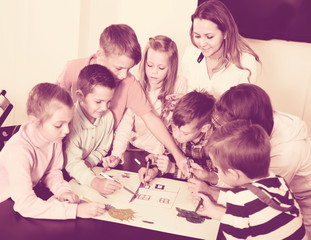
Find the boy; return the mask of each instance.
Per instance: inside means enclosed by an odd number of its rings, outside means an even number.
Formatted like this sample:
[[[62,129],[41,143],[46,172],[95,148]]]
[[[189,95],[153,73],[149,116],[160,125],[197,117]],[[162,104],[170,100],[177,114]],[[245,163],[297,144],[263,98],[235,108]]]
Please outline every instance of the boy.
[[[221,180],[234,188],[227,191],[221,191],[215,199],[217,204],[211,201],[208,197],[200,193],[197,195],[203,199],[203,205],[199,207],[197,213],[220,221],[220,230],[225,239],[274,239],[306,239],[304,226],[302,222],[302,216],[299,211],[298,205],[283,178],[269,173],[270,157],[270,138],[262,127],[245,120],[238,120],[229,123],[216,130],[211,137],[207,148],[213,164],[218,168],[218,174]]]
[[[108,69],[103,66],[97,64],[88,65],[82,69],[78,77],[76,95],[78,101],[75,105],[75,110],[72,127],[67,142],[66,151],[67,163],[65,167],[70,176],[76,179],[80,184],[84,184],[92,187],[100,193],[104,195],[111,194],[116,190],[122,187],[120,184],[108,179],[102,179],[95,176],[91,169],[99,163],[102,163],[103,159],[107,154],[111,145],[113,137],[113,130],[114,120],[112,112],[108,108],[115,90],[116,84],[113,76]]]
[[[213,130],[211,123],[211,116],[214,108],[215,98],[206,92],[193,91],[183,96],[177,103],[173,111],[172,118],[171,131],[176,143],[186,156],[195,161],[191,165],[198,173],[200,169],[207,169],[206,174],[209,181],[217,181],[217,175],[213,172],[213,168],[210,162],[208,155],[205,154],[204,149]],[[159,170],[163,173],[170,173],[176,178],[184,178],[186,177],[174,162],[170,161],[167,155],[149,155],[148,157],[154,161],[158,166],[150,169],[145,179],[142,179],[142,182],[149,181],[157,175]],[[140,175],[143,176],[146,168],[140,168]]]
[[[157,139],[171,152],[179,166],[183,164],[185,157],[176,145],[174,141],[161,120],[153,113],[152,108],[140,84],[129,71],[134,65],[138,64],[141,59],[141,49],[134,30],[127,25],[123,24],[115,24],[107,27],[100,36],[100,47],[97,53],[88,58],[78,59],[69,62],[66,66],[62,74],[58,78],[57,83],[71,93],[75,102],[76,99],[76,79],[81,69],[87,65],[96,63],[107,67],[113,74],[117,82],[115,93],[112,99],[110,108],[114,115],[115,122],[114,129],[117,127],[125,112],[126,108],[130,108],[133,112],[142,118],[148,128]],[[119,163],[120,159],[117,161],[108,158],[109,167],[112,167]]]

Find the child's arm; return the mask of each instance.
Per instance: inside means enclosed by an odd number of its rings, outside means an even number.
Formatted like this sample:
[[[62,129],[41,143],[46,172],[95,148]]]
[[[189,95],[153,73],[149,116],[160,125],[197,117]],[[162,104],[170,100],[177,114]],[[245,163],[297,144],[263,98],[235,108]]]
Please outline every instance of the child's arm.
[[[111,155],[114,156],[118,157],[123,160],[124,156],[123,156],[126,149],[128,145],[133,127],[134,119],[134,114],[131,109],[128,108],[125,113],[120,122],[115,132],[113,143],[113,146]]]
[[[160,118],[159,118],[151,111],[147,113],[141,116],[141,117],[145,123],[148,128],[157,139],[167,148],[169,152],[173,155],[178,167],[181,169],[183,169],[184,164],[186,160],[186,158],[182,152],[178,147],[169,133],[167,129],[163,123]]]
[[[106,210],[105,209],[105,204],[96,202],[90,202],[88,203],[80,203],[77,208],[77,217],[86,218],[91,218],[104,214]]]
[[[33,190],[33,184],[36,185],[40,180],[41,174],[43,175],[44,169],[39,168],[44,160],[36,158],[36,154],[34,154],[23,146],[19,145],[14,147],[14,151],[10,151],[10,154],[6,156],[8,161],[6,167],[10,184],[10,195],[14,203],[14,207],[15,211],[19,212],[22,216],[26,217],[46,219],[74,219],[76,216],[76,212],[77,204],[70,204],[66,202],[52,201],[47,202],[38,197]]]
[[[223,217],[226,211],[226,208],[222,206],[216,204],[211,201],[208,196],[205,195],[201,193],[198,193],[198,198],[196,198],[196,205],[197,205],[201,197],[203,199],[203,203],[199,208],[197,211],[197,212],[199,215],[211,217],[212,219],[219,220]]]

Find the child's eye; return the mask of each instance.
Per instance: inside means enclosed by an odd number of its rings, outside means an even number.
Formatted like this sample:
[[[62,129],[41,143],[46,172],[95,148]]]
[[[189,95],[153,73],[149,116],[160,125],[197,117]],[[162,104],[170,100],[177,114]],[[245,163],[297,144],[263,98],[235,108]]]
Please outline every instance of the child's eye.
[[[147,64],[148,67],[152,67],[152,65],[151,64]]]
[[[207,39],[211,39],[215,36],[206,36]]]
[[[165,70],[165,67],[159,67],[160,70]]]
[[[54,125],[55,128],[61,128],[63,126],[61,125]]]

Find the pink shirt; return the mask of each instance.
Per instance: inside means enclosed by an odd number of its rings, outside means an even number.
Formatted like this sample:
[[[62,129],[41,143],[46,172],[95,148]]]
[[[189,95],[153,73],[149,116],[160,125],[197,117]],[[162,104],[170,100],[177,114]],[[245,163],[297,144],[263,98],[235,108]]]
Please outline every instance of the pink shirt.
[[[141,117],[143,115],[151,111],[152,109],[150,104],[139,82],[135,78],[130,72],[126,78],[118,82],[115,91],[114,95],[111,101],[111,106],[110,108],[114,114],[115,122],[114,128],[116,128],[122,118],[126,108],[130,108],[134,113]],[[72,96],[74,101],[76,101],[77,80],[80,72],[84,67],[90,64],[91,60],[95,55],[89,56],[91,57],[72,60],[67,63],[63,71],[55,83],[66,89]]]
[[[55,196],[57,199],[62,193],[72,191],[68,183],[63,179],[62,170],[63,164],[62,143],[57,144],[52,143],[43,138],[37,129],[30,123],[26,123],[21,126],[19,131],[6,143],[3,149],[0,153],[0,202],[1,202],[11,197],[14,202],[14,210],[18,212],[25,217],[55,219],[72,219],[76,217],[77,204],[70,204],[67,202],[62,202],[55,200],[47,202],[36,196],[33,188],[42,180]]]

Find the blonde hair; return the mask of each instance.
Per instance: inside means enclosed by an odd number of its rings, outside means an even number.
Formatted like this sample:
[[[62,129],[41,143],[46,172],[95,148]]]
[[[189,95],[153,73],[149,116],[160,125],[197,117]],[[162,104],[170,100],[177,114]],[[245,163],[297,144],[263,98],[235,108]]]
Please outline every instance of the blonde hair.
[[[168,72],[166,77],[163,82],[158,99],[160,99],[163,105],[165,101],[165,96],[169,95],[174,93],[174,89],[176,81],[178,69],[178,50],[176,44],[173,40],[166,36],[161,35],[157,35],[156,37],[150,38],[144,50],[143,57],[139,68],[140,76],[139,80],[141,83],[145,91],[150,88],[150,84],[148,79],[146,75],[146,64],[148,52],[149,49],[153,49],[153,50],[168,54],[169,59],[168,68]]]
[[[26,103],[27,111],[27,115],[36,117],[39,121],[41,123],[50,117],[51,117],[55,110],[55,107],[59,107],[62,105],[68,106],[69,108],[73,108],[73,102],[71,97],[68,92],[59,86],[55,84],[49,83],[40,83],[33,87],[28,96],[27,105]],[[51,104],[53,101],[57,104],[53,104],[54,108],[52,109]]]
[[[222,66],[228,67],[230,63],[235,64],[238,68],[249,71],[248,81],[250,78],[252,73],[251,73],[250,69],[243,67],[241,63],[241,56],[243,52],[249,53],[255,57],[256,61],[260,62],[259,56],[254,52],[244,39],[239,33],[238,28],[233,17],[231,13],[224,3],[218,0],[209,0],[199,5],[191,17],[192,24],[190,30],[190,37],[193,45],[197,47],[194,41],[193,34],[193,23],[194,19],[208,20],[216,24],[218,28],[222,33],[226,35],[223,44],[223,54],[222,59],[215,68],[214,70],[219,68]]]

